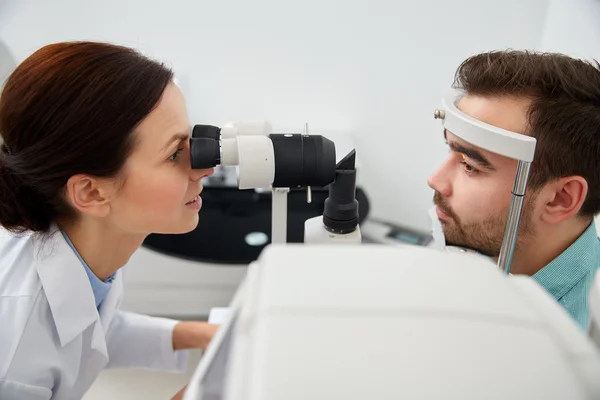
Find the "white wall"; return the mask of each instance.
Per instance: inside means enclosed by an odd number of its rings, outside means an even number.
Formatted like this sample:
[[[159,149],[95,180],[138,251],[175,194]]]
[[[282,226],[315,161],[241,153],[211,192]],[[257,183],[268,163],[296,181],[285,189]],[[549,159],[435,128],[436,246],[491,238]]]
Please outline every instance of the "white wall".
[[[14,11],[19,0],[0,0],[0,34],[2,33],[3,27],[7,25],[12,17],[14,16]]]
[[[0,92],[2,91],[3,85],[5,81],[16,66],[16,61],[10,51],[2,41],[0,41]],[[0,137],[0,144],[2,140]]]
[[[600,60],[600,0],[550,0],[547,15],[540,46],[540,50],[561,52],[574,57],[589,59],[594,58]]]
[[[426,184],[427,177],[445,155],[440,129],[432,114],[440,99],[449,90],[455,68],[464,58],[478,51],[507,48],[535,48],[540,42],[548,0],[505,0],[501,2],[470,0],[445,1],[321,0],[286,1],[270,0],[173,1],[109,0],[95,2],[72,0],[39,0],[18,2],[11,0],[0,23],[0,36],[20,61],[39,47],[50,42],[77,39],[105,40],[131,45],[172,64],[187,95],[192,122],[220,124],[232,120],[265,118],[271,120],[275,128],[301,130],[307,120],[313,133],[346,132],[355,135],[362,166],[361,179],[372,200],[373,215],[423,229],[429,228],[426,210],[430,207],[432,193]]]

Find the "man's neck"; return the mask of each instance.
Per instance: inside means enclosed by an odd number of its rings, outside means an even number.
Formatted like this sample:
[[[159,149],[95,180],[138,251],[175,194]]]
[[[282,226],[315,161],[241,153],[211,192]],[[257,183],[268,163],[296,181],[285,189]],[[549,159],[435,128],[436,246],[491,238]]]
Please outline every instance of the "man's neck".
[[[532,236],[528,239],[515,251],[511,268],[511,274],[520,274],[532,276],[547,265],[553,260],[559,256],[573,244],[586,230],[591,222],[577,219],[572,219],[559,225],[549,226],[539,230],[537,235]]]
[[[136,235],[128,234],[94,221],[86,220],[76,224],[60,226],[65,232],[85,262],[95,275],[101,280],[105,280],[126,264],[131,256],[141,245],[146,235]]]

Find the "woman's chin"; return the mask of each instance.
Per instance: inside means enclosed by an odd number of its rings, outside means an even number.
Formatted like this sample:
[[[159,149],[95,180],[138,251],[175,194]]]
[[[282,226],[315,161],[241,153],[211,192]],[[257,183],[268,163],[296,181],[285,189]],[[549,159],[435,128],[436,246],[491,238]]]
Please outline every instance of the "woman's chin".
[[[199,221],[199,215],[197,214],[196,213],[192,219],[188,219],[182,223],[180,232],[176,232],[180,234],[185,234],[191,232],[197,228]]]
[[[161,229],[157,229],[152,233],[161,234],[184,234],[192,232],[198,226],[199,218],[198,214],[195,214],[195,216],[191,218],[186,218],[185,220],[181,220],[166,226],[162,226]]]

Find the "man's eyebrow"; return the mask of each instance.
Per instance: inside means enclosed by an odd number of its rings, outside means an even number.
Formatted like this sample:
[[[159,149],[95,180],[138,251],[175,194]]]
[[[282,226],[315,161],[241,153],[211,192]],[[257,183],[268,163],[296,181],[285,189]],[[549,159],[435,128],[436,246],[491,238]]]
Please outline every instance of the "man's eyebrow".
[[[172,136],[161,150],[161,151],[165,151],[175,142],[181,142],[190,139],[190,135],[186,133],[177,133]]]
[[[489,161],[477,150],[473,148],[463,146],[455,142],[452,142],[448,144],[451,149],[456,152],[460,153],[473,160],[483,167],[493,172],[495,169]]]
[[[445,140],[453,151],[463,154],[469,158],[475,161],[483,167],[493,172],[495,169],[489,161],[477,150],[469,147],[463,146],[455,142],[448,143],[447,136],[447,131],[448,130],[444,129],[443,134]]]

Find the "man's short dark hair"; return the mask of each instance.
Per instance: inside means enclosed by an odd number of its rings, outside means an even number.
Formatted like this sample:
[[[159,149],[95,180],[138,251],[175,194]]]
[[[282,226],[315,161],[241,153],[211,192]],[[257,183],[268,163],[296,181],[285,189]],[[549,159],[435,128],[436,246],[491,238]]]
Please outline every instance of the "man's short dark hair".
[[[537,138],[537,146],[528,184],[530,189],[535,190],[559,178],[569,176],[581,176],[588,182],[588,192],[579,214],[584,217],[592,217],[600,212],[600,64],[596,61],[592,62],[569,57],[564,54],[509,50],[488,52],[470,57],[461,64],[457,70],[453,87],[464,91],[468,94],[485,97],[510,96],[528,97],[532,99],[527,115],[528,121],[527,134]]]

